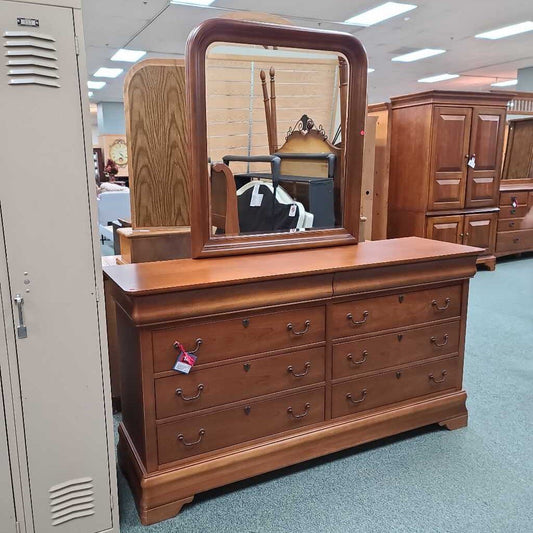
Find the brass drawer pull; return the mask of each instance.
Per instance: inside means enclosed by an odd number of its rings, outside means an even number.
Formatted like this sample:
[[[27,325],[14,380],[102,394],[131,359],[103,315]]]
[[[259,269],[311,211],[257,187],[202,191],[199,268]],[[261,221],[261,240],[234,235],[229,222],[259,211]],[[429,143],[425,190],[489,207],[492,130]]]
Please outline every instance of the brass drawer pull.
[[[306,376],[309,372],[311,366],[311,362],[306,362],[304,366],[304,371],[301,373],[295,373],[292,365],[287,366],[287,372],[291,374],[295,377],[298,378]]]
[[[309,331],[311,323],[310,320],[306,320],[304,324],[305,329],[301,331],[295,331],[292,323],[288,323],[287,326],[287,330],[294,334],[294,335],[301,336],[305,334]]]
[[[438,347],[442,347],[448,344],[448,336],[447,332],[443,337],[443,342],[439,344],[436,337],[431,337],[430,341],[436,346]]]
[[[292,407],[287,408],[287,413],[291,415],[294,419],[301,419],[305,417],[309,413],[310,407],[310,403],[306,403],[304,407],[305,407],[305,411],[301,414],[294,414],[293,411]]]
[[[447,371],[445,370],[443,370],[441,374],[442,378],[443,379],[435,379],[432,373],[429,376],[429,380],[434,382],[435,383],[443,383],[446,379]]]
[[[445,300],[445,304],[443,307],[439,307],[439,306],[436,300],[433,300],[431,305],[437,309],[439,311],[443,311],[447,309],[448,309],[450,301],[451,301],[449,297],[448,296]]]
[[[366,398],[367,394],[367,390],[365,389],[363,389],[361,395],[361,399],[357,400],[353,400],[352,395],[351,393],[346,394],[346,399],[350,401],[351,403],[356,404],[363,402]]]
[[[185,446],[190,447],[188,446],[193,446],[199,444],[202,440],[206,432],[204,428],[200,429],[198,433],[199,437],[196,441],[190,442],[186,442],[185,439],[184,435],[180,433],[177,437],[178,442],[179,441]]]
[[[177,396],[182,398],[182,400],[186,401],[190,401],[198,399],[203,391],[205,386],[203,384],[199,384],[197,388],[197,394],[193,396],[189,397],[185,397],[181,388],[176,389],[175,393]]]
[[[518,243],[520,239],[518,237],[514,237],[516,238],[513,238],[513,243]]]
[[[351,353],[347,354],[347,358],[353,366],[354,365],[358,365],[362,364],[367,361],[368,351],[366,350],[365,349],[362,353],[362,359],[355,361],[353,358]]]
[[[185,350],[190,354],[193,354],[197,352],[203,343],[203,340],[200,338],[196,339],[196,340],[194,349],[189,350]],[[178,341],[175,341],[173,345],[173,347],[177,350],[179,350],[179,345]]]
[[[514,227],[515,223],[516,222],[510,222],[509,225],[509,227]]]
[[[353,316],[352,313],[348,313],[345,318],[350,321],[351,321],[352,325],[357,326],[366,323],[369,313],[366,309],[362,314],[363,318],[362,320],[358,321],[353,320]]]

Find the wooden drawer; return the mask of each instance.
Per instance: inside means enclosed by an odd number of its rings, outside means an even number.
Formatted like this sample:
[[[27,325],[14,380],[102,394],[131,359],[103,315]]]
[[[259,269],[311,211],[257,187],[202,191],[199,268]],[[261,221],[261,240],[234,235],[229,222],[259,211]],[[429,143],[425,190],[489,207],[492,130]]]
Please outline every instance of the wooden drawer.
[[[433,321],[439,319],[458,317],[461,311],[461,285],[449,286],[418,291],[401,293],[392,295],[337,303],[332,306],[331,314],[328,318],[328,324],[331,324],[331,330],[334,338],[344,337]]]
[[[530,208],[526,205],[520,205],[516,208],[510,207],[501,207],[499,217],[500,219],[509,218],[520,218],[526,216]]]
[[[517,250],[533,249],[533,229],[526,230],[499,232],[497,235],[496,252],[503,252]]]
[[[498,221],[498,232],[513,231],[528,229],[533,229],[533,217],[525,217],[527,218],[506,219],[502,219]]]
[[[152,332],[154,372],[170,371],[176,360],[177,353],[173,345],[175,341],[181,342],[188,351],[197,348],[195,353],[198,357],[197,365],[230,358],[281,349],[289,349],[302,345],[318,342],[325,340],[325,306],[319,306],[265,314],[253,314],[245,318],[220,320],[157,330]]]
[[[460,320],[448,323],[407,330],[397,333],[375,336],[343,343],[335,344],[333,348],[333,379],[355,375],[424,359],[458,352],[460,332]]]
[[[511,192],[500,192],[500,207],[511,206],[514,198],[518,205],[526,205],[528,202],[528,191],[515,191]]]
[[[241,406],[213,413],[186,418],[176,422],[159,425],[157,429],[158,439],[158,453],[159,465],[261,437],[287,431],[323,421],[324,417],[324,387],[308,391],[290,395],[279,396],[268,400],[251,402],[245,406]]]
[[[352,380],[334,385],[332,391],[332,417],[338,417],[361,412],[370,409],[424,395],[451,389],[457,389],[460,383],[459,364],[459,357],[454,357],[434,362],[416,365],[398,371],[394,370],[380,374]]]
[[[320,382],[325,380],[325,347],[306,349],[285,354],[254,359],[247,362],[223,365],[202,370],[193,368],[188,375],[183,374],[157,379],[155,383],[156,405],[156,415],[159,419],[244,399]]]

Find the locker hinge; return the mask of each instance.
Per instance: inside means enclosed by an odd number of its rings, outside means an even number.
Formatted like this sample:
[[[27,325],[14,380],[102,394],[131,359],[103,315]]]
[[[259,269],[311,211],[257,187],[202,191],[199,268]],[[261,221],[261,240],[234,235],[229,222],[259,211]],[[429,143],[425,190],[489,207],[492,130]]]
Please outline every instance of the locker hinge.
[[[75,48],[76,56],[79,56],[80,54],[80,48],[78,36],[75,36]]]

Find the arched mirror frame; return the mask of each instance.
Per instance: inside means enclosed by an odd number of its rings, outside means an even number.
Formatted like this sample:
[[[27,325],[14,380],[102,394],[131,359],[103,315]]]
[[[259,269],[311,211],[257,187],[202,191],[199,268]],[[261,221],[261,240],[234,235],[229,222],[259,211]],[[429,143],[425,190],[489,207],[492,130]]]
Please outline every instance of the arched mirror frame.
[[[359,40],[350,34],[270,24],[224,19],[209,19],[201,24],[188,36],[186,53],[187,100],[190,136],[191,222],[192,257],[196,258],[351,244],[356,244],[358,239],[366,99],[367,58],[364,49]],[[297,48],[313,50],[333,51],[344,56],[349,67],[346,127],[343,168],[342,227],[312,230],[301,232],[246,235],[212,235],[210,202],[207,133],[206,90],[206,52],[211,44],[220,42]]]

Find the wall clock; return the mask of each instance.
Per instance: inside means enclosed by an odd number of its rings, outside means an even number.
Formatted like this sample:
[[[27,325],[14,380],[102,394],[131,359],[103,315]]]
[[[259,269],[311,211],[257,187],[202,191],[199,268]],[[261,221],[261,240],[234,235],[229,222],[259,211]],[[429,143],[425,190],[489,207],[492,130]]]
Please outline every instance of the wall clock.
[[[120,167],[126,167],[128,160],[128,156],[127,145],[125,139],[117,139],[109,146],[109,154],[111,159]]]

